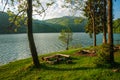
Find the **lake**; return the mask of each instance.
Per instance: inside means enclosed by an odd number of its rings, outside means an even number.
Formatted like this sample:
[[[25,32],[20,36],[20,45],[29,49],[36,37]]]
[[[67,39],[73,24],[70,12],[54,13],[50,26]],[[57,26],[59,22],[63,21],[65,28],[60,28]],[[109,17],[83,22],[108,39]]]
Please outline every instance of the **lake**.
[[[0,65],[2,65],[10,62],[13,61],[26,58],[31,56],[29,48],[29,42],[28,44],[27,34],[2,34],[4,35],[0,35]],[[37,51],[39,54],[39,55],[53,52],[65,50],[65,46],[58,38],[60,34],[58,33],[35,33],[34,36],[35,41],[36,45]],[[85,33],[74,33],[73,36],[73,40],[70,45],[72,47],[82,46],[81,45],[84,47],[87,46],[91,46],[93,43],[93,39],[89,37],[89,35]],[[101,44],[102,42],[102,34],[98,34],[100,35],[97,35],[97,44]],[[120,40],[120,34],[114,34],[114,41],[115,39],[114,43],[117,44],[118,42],[115,40]],[[120,42],[118,43],[120,44]]]

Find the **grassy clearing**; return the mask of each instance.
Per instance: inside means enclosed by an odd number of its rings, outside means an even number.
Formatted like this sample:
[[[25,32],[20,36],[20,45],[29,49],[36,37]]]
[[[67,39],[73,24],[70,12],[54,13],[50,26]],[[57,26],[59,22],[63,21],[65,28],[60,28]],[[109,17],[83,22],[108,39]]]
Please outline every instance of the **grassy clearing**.
[[[10,63],[6,65],[0,66],[0,80],[120,80],[120,72],[113,72],[113,69],[115,68],[108,68],[96,67],[93,63],[95,57],[83,56],[78,56],[74,54],[74,53],[78,51],[78,49],[74,49],[74,50],[65,51],[63,52],[58,52],[63,54],[68,54],[72,56],[73,63],[71,64],[64,64],[66,63],[61,64],[57,64],[53,65],[45,63],[46,62],[41,61],[41,58],[42,56],[39,57],[41,64],[39,69],[34,68],[34,67],[31,62],[32,62],[31,58],[17,61],[13,62]],[[120,51],[119,51],[115,53],[115,61],[119,63],[120,63]],[[57,51],[56,53],[48,54],[49,55],[55,54],[58,53]],[[42,55],[45,56],[47,55]],[[118,66],[120,67],[119,64]]]

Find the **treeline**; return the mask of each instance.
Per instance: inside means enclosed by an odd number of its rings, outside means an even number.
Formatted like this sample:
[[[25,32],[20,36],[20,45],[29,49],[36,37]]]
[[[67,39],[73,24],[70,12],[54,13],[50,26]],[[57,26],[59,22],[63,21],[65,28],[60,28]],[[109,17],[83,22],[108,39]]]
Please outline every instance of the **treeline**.
[[[80,23],[76,23],[75,19],[76,21],[78,18],[79,17],[74,17],[66,16],[64,17],[51,19],[42,21],[38,20],[33,20],[33,32],[36,33],[42,33],[55,32],[59,32],[63,29],[68,28],[66,27],[70,27],[73,32],[84,32],[85,30],[84,28],[86,24],[86,19],[82,18],[80,18],[81,22]],[[24,25],[22,23],[20,27],[19,27],[12,25],[14,26],[10,26],[11,23],[9,22],[9,18],[8,14],[4,12],[0,12],[0,20],[1,18],[0,23],[0,34],[4,34],[15,33],[26,33],[27,29],[28,28]]]
[[[85,28],[87,21],[86,19],[82,18],[67,16],[63,16],[65,17],[51,19],[42,21],[38,20],[33,20],[33,32],[36,33],[45,33],[56,32],[60,32],[61,30],[66,28],[67,26],[71,28],[70,29],[74,32],[85,32]],[[0,34],[4,34],[17,33],[26,33],[27,29],[28,28],[24,25],[20,26],[21,27],[13,26],[11,27],[10,25],[9,18],[8,14],[4,12],[0,12],[0,20],[1,18],[0,23]],[[116,20],[114,20],[114,25],[113,23],[114,28],[114,32],[116,33],[120,33],[120,18]],[[79,19],[79,21],[80,23],[75,22]]]

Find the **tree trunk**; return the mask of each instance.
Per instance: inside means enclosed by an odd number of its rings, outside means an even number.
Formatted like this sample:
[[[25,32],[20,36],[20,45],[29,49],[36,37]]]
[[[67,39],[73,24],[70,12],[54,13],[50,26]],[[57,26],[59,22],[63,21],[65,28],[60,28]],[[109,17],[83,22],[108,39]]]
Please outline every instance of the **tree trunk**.
[[[107,34],[107,30],[106,21],[107,23],[106,14],[106,0],[104,0],[104,12],[103,16],[104,14],[103,20],[104,18],[103,27],[103,44],[106,44],[107,43],[106,32]]]
[[[93,46],[96,46],[96,37],[95,24],[95,15],[93,11],[92,22],[93,20],[93,40],[94,38],[93,42]]]
[[[94,38],[93,42],[93,46],[96,46],[96,35],[95,28],[95,24],[93,20],[93,38]]]
[[[27,20],[28,30],[28,37],[30,50],[32,55],[33,63],[36,67],[39,67],[40,64],[39,63],[37,52],[36,47],[34,41],[32,30],[32,0],[27,0],[28,5],[27,12],[28,22]]]
[[[69,50],[69,31],[67,34],[67,45],[66,50]]]
[[[113,63],[114,62],[114,58],[113,47],[113,31],[112,18],[112,0],[108,0],[108,43],[110,46],[110,63]]]
[[[106,35],[107,31],[105,27],[107,26],[105,25],[104,24],[103,33],[103,44],[106,44],[107,42],[107,40]]]

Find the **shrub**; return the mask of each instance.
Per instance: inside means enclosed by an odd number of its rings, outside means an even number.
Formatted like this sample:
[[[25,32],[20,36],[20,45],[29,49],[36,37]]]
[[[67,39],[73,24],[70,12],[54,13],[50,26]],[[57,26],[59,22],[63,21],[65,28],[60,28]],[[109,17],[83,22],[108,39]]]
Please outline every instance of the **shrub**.
[[[106,67],[110,67],[110,62],[109,64],[110,60],[109,62],[110,58],[109,54],[110,48],[111,47],[107,44],[103,44],[105,45],[100,46],[97,52],[97,56],[94,61],[94,63],[95,63],[97,67],[105,66]]]

